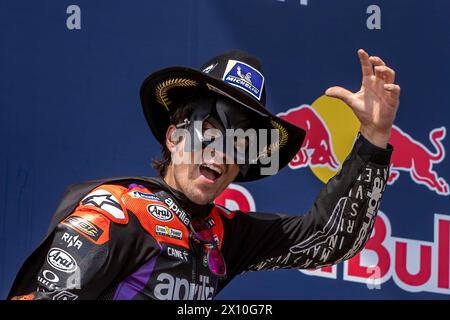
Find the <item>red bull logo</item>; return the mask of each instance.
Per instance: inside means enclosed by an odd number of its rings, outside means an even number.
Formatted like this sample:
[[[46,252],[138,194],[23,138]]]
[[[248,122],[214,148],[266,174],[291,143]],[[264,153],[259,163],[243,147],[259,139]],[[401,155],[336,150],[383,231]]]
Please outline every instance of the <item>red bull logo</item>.
[[[289,165],[293,169],[297,169],[308,166],[315,167],[327,167],[332,170],[337,170],[340,164],[337,159],[334,153],[331,141],[331,136],[325,122],[320,115],[310,105],[304,105],[289,110],[285,113],[278,114],[278,116],[306,130],[307,132],[305,139],[301,148]]]
[[[360,123],[347,105],[340,100],[323,96],[318,99],[311,105],[302,105],[277,115],[284,119],[306,130],[306,138],[301,148],[289,164],[290,169],[297,169],[309,167],[320,180],[325,183],[336,174],[342,163],[350,152],[359,129]],[[426,186],[430,190],[442,196],[448,196],[450,192],[448,182],[434,170],[433,166],[445,160],[445,149],[442,141],[446,135],[446,127],[435,128],[429,133],[429,138],[434,150],[429,149],[398,127],[394,125],[392,129],[390,143],[394,146],[388,183],[393,184],[398,180],[401,171],[408,173],[414,183]]]
[[[392,129],[390,143],[395,147],[392,155],[390,175],[388,181],[389,184],[393,184],[399,177],[401,171],[409,172],[411,179],[418,184],[426,185],[424,186],[440,195],[449,195],[449,186],[445,179],[440,177],[433,169],[433,165],[442,162],[445,157],[445,150],[441,141],[446,137],[446,128],[442,127],[434,129],[429,133],[429,138],[435,150],[434,152],[430,151],[421,143],[415,140],[408,134],[404,132],[398,127],[394,125]]]

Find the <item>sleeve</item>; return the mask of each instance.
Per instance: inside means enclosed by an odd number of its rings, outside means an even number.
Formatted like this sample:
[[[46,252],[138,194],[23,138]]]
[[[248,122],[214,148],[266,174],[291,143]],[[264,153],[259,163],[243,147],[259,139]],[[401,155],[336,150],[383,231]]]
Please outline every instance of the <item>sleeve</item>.
[[[95,190],[83,199],[73,213],[58,224],[53,233],[53,240],[46,255],[45,260],[36,278],[36,291],[26,296],[32,296],[34,300],[56,300],[97,299],[114,284],[120,281],[154,253],[151,248],[155,248],[153,239],[149,235],[143,236],[139,229],[140,225],[134,215],[130,215],[129,219],[125,208],[122,215],[118,214],[122,207],[117,199],[109,195],[105,196],[104,185],[100,193]],[[127,222],[119,223],[118,217]],[[136,250],[144,247],[150,250]]]
[[[340,171],[323,187],[309,212],[302,216],[289,216],[280,214],[253,212],[248,214],[236,212],[234,218],[224,222],[225,233],[233,234],[223,242],[223,251],[230,275],[234,275],[247,271],[254,271],[284,268],[312,269],[335,264],[352,257],[362,250],[371,234],[389,172],[389,167],[392,145],[385,149],[374,146],[359,133],[351,152],[345,161]]]
[[[112,268],[108,264],[114,244],[110,238],[111,221],[98,212],[92,211],[76,211],[56,226],[52,243],[37,277],[37,289],[34,295],[36,300],[60,300],[95,299],[114,280],[120,268]]]

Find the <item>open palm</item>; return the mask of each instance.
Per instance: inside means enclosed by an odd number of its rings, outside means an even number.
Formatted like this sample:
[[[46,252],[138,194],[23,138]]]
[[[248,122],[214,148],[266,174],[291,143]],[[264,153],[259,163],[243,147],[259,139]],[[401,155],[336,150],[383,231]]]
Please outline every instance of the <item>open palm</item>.
[[[343,100],[346,104],[350,106],[361,124],[361,133],[370,141],[378,146],[385,147],[389,139],[391,129],[399,105],[400,87],[394,83],[395,79],[395,72],[385,64],[383,60],[378,57],[373,56],[369,57],[365,51],[361,49],[358,52],[362,70],[362,84],[360,90],[354,93],[344,88],[335,86],[326,90],[325,94]]]

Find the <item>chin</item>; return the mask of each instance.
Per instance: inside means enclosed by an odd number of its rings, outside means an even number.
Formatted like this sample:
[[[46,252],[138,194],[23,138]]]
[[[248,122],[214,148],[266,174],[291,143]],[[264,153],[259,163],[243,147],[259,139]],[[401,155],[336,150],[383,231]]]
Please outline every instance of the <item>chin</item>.
[[[190,200],[199,205],[205,205],[212,202],[215,198],[215,197],[208,196],[203,194],[198,194],[191,198]]]
[[[186,192],[185,191],[185,195],[193,202],[199,205],[203,205],[207,204],[211,202],[215,199],[214,193],[208,190],[202,190],[202,188],[193,188]]]

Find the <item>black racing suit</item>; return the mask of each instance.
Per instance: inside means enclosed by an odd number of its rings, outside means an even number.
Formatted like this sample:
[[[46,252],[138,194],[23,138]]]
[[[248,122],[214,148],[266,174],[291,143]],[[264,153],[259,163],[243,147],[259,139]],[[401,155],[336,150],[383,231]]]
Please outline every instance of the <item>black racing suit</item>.
[[[25,295],[24,299],[211,299],[237,275],[244,272],[283,268],[309,269],[332,265],[352,257],[362,250],[371,233],[389,172],[389,165],[392,148],[382,149],[373,145],[360,135],[356,141],[340,172],[324,186],[309,212],[302,216],[291,216],[273,213],[229,211],[217,205],[200,206],[192,203],[182,194],[170,188],[161,178],[129,177],[92,181],[70,186],[52,220],[47,237],[26,261],[16,278],[8,298]],[[189,219],[194,216],[203,218],[213,233],[226,263],[227,275],[225,279],[218,278],[210,272],[204,256],[204,250],[194,250],[189,239]]]

